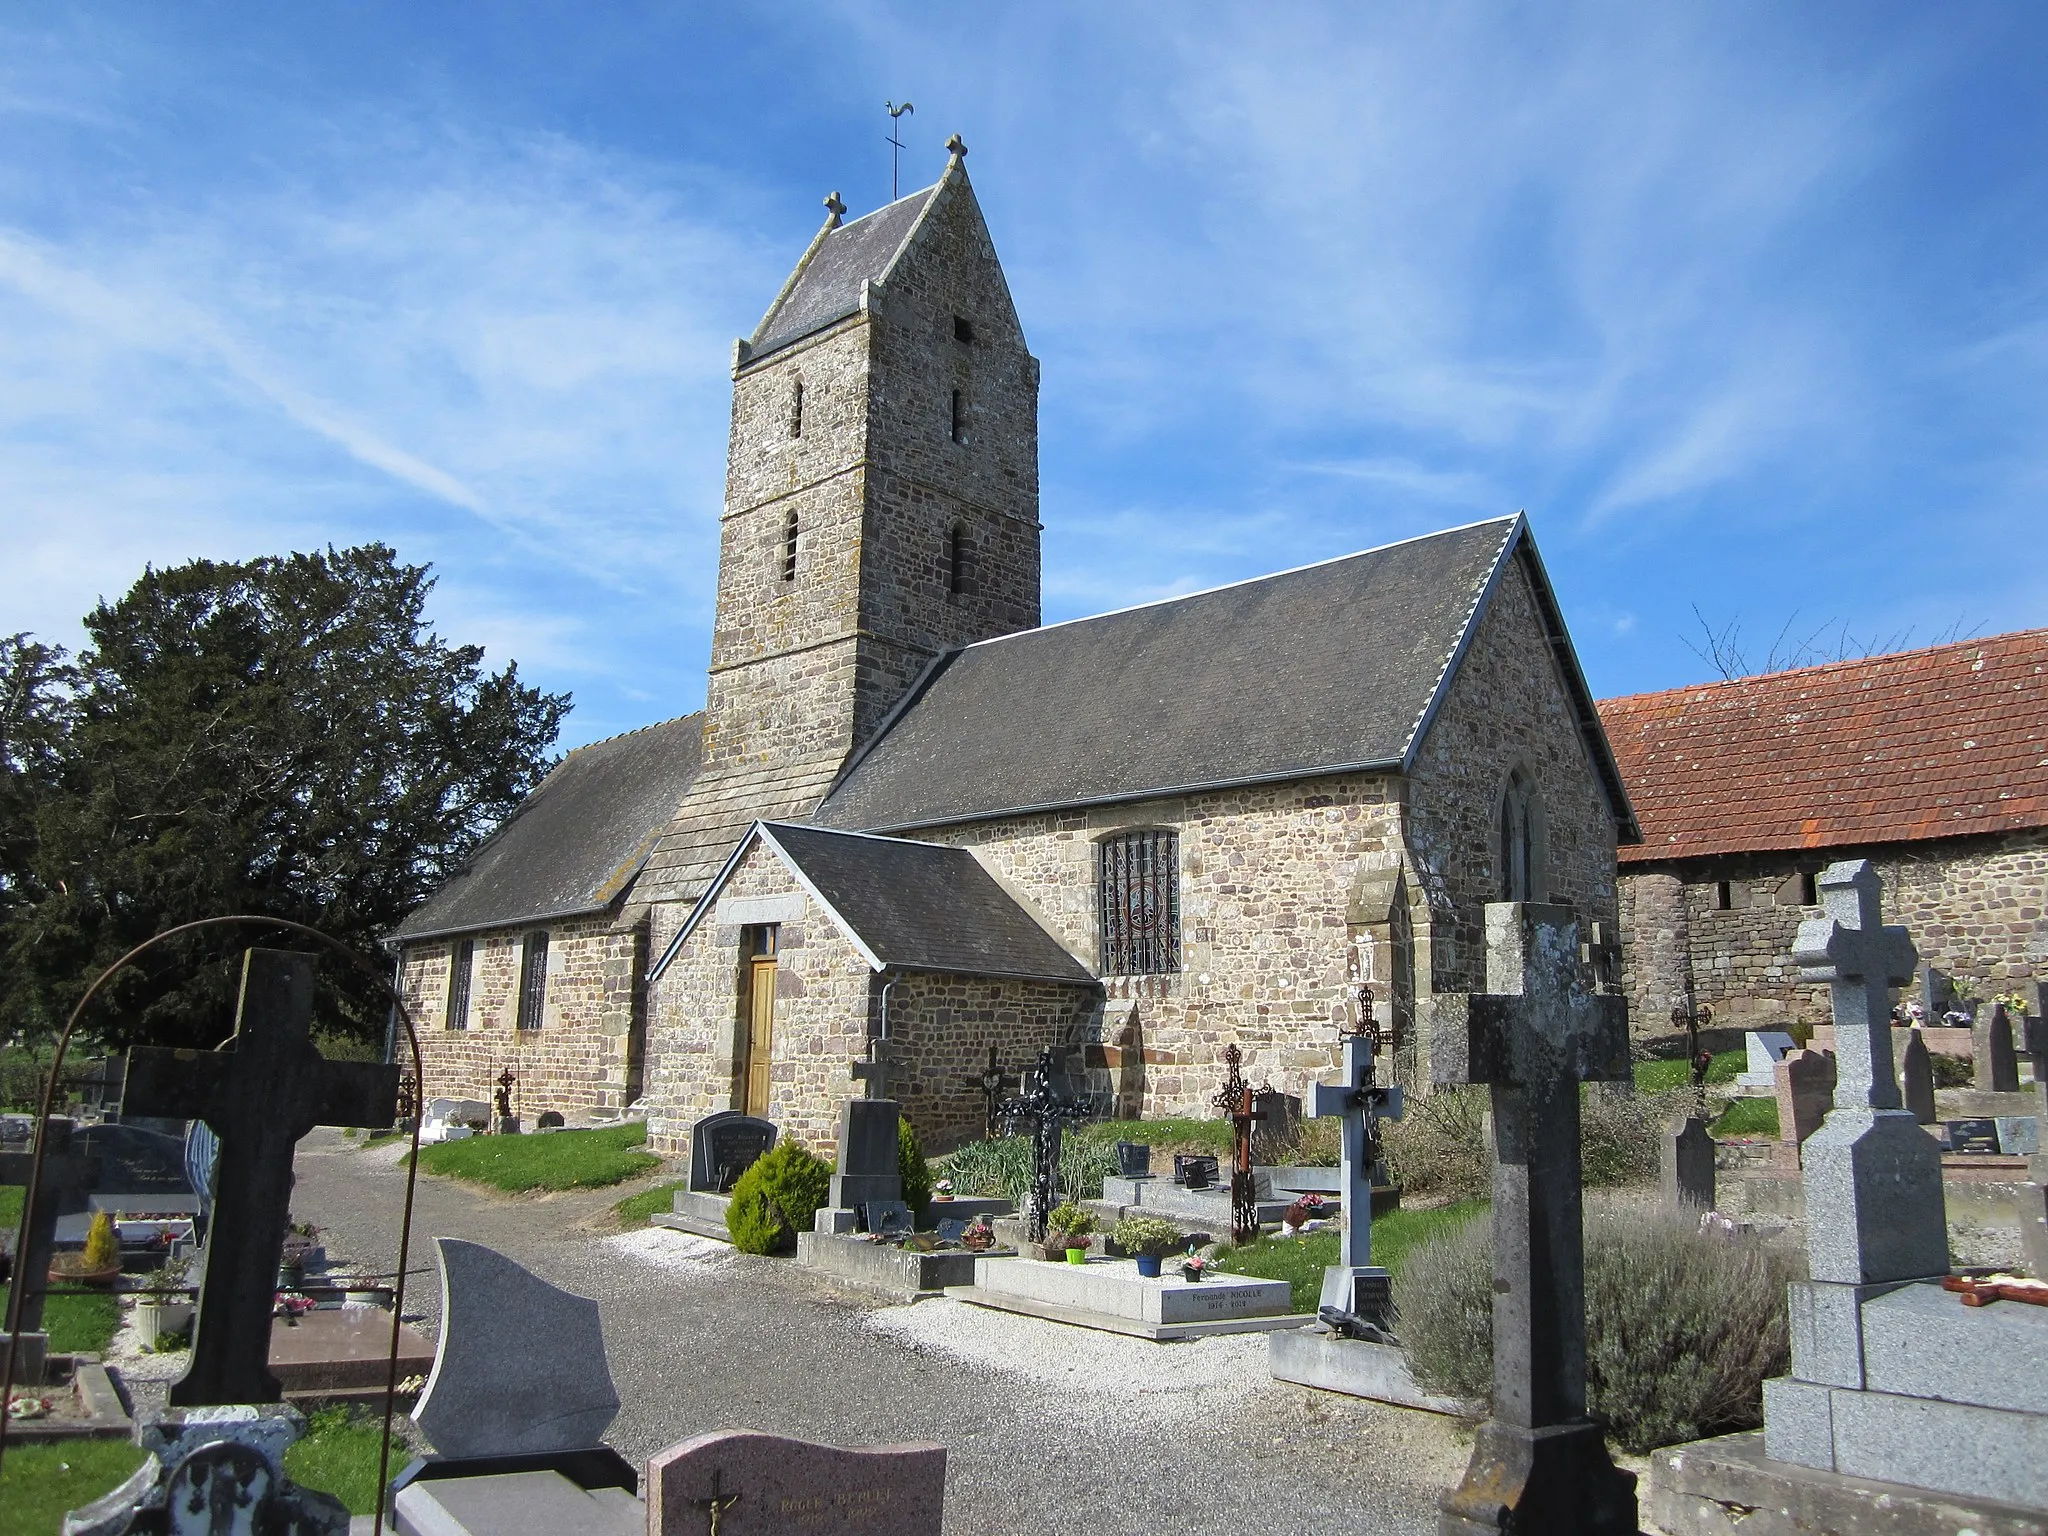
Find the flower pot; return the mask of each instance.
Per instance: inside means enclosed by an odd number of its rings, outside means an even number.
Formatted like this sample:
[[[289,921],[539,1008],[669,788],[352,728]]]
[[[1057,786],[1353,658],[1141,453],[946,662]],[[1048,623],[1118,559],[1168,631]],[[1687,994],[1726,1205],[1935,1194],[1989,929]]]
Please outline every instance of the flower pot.
[[[163,1338],[184,1333],[191,1327],[195,1309],[192,1303],[144,1302],[136,1307],[136,1324],[142,1345],[155,1350]]]
[[[1086,1264],[1088,1257],[1088,1249],[1084,1247],[1070,1247],[1065,1252],[1066,1261],[1071,1264]]]
[[[1140,1254],[1134,1257],[1140,1277],[1157,1278],[1161,1275],[1162,1260],[1160,1255]]]
[[[1183,1264],[1180,1268],[1180,1272],[1184,1280],[1191,1282],[1199,1282],[1204,1278],[1205,1268]]]
[[[122,1273],[119,1260],[111,1265],[90,1270],[79,1267],[52,1265],[48,1277],[50,1284],[59,1286],[80,1285],[109,1285]]]

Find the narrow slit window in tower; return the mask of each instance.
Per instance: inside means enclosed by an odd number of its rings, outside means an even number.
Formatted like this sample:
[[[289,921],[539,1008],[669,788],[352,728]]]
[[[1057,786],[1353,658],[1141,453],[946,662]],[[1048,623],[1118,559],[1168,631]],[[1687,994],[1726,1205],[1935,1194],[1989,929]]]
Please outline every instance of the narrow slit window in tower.
[[[950,432],[952,440],[957,443],[965,443],[966,413],[964,392],[956,388],[951,395],[951,423]]]
[[[964,343],[971,343],[974,339],[973,325],[966,317],[955,315],[953,319],[953,332],[955,340]]]
[[[793,582],[796,576],[800,526],[798,513],[793,509],[788,512],[785,524],[781,564],[781,579],[786,582]]]
[[[949,595],[956,596],[963,592],[965,555],[964,532],[963,526],[955,522],[949,530],[947,538],[947,590]]]
[[[803,430],[804,396],[805,392],[803,380],[799,378],[793,381],[789,411],[788,434],[791,439],[801,438]]]

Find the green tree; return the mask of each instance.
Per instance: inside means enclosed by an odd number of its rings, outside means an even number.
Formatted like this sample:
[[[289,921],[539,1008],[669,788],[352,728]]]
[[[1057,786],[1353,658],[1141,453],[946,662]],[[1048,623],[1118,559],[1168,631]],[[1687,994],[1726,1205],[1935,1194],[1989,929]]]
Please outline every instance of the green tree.
[[[487,674],[478,646],[450,647],[427,627],[422,610],[433,583],[427,568],[400,564],[390,548],[374,545],[234,563],[200,561],[146,574],[116,603],[102,602],[84,621],[92,644],[79,658],[54,782],[35,797],[29,877],[35,900],[6,923],[6,959],[25,979],[8,1005],[15,1028],[31,1028],[71,1005],[101,966],[152,934],[194,918],[246,912],[287,917],[325,929],[374,957],[376,941],[443,880],[544,775],[569,698],[522,686],[514,664]],[[94,1029],[104,1042],[214,1046],[230,1024],[239,952],[253,941],[288,947],[296,942],[272,931],[207,930],[161,947],[117,981]],[[318,1025],[363,1038],[380,1038],[387,1009],[376,989],[343,963],[322,964]]]
[[[64,652],[19,634],[0,639],[0,946],[11,929],[44,895],[34,868],[36,810],[58,783],[63,747],[68,732],[70,668],[65,665]],[[15,966],[0,968],[0,1045],[9,1034],[46,1034],[51,1022],[41,1015],[39,992]],[[0,1085],[0,1101],[14,1097],[12,1087]]]

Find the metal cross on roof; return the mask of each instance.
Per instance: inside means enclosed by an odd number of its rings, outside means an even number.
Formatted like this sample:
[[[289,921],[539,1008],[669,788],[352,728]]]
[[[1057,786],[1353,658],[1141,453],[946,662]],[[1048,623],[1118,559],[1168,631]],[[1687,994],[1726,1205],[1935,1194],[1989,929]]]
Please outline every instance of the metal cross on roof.
[[[891,202],[895,201],[898,196],[898,180],[901,150],[905,147],[900,140],[900,118],[907,114],[914,114],[914,105],[907,100],[900,106],[892,102],[885,102],[885,108],[892,120],[892,129],[886,140],[892,147]]]

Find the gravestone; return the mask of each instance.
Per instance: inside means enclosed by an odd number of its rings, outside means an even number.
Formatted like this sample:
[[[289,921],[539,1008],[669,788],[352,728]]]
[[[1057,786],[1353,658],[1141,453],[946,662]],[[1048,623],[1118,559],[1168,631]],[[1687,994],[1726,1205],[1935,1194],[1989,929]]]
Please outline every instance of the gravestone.
[[[1299,1125],[1304,1113],[1303,1099],[1265,1087],[1254,1094],[1254,1107],[1257,1117],[1252,1136],[1251,1160],[1254,1165],[1269,1165],[1292,1161],[1298,1143]]]
[[[867,1057],[855,1063],[850,1070],[853,1077],[863,1085],[863,1097],[872,1100],[885,1100],[889,1098],[890,1046],[887,1040],[877,1037],[869,1040]]]
[[[123,1113],[205,1119],[222,1143],[190,1367],[166,1396],[172,1407],[277,1402],[281,1388],[267,1367],[271,1317],[289,1212],[294,1148],[298,1140],[318,1125],[384,1129],[395,1119],[399,1068],[382,1064],[326,1061],[307,1037],[313,998],[313,956],[254,948],[245,953],[235,1035],[215,1053],[140,1047],[129,1052]]]
[[[1936,1117],[1935,1093],[1930,1059],[1921,1028],[1915,1027],[1908,1031],[1906,1044],[1901,1054],[1900,1075],[1903,1105],[1920,1125],[1932,1124]]]
[[[1780,1142],[1793,1146],[1802,1146],[1819,1130],[1831,1105],[1839,1068],[1833,1052],[1805,1050],[1792,1052],[1780,1059],[1775,1069]]]
[[[621,1406],[607,1366],[598,1303],[555,1288],[507,1257],[479,1244],[440,1236],[436,1239],[443,1290],[442,1328],[431,1375],[412,1417],[442,1457],[463,1459],[565,1453],[596,1447]]]
[[[911,1235],[915,1226],[910,1206],[901,1200],[867,1202],[862,1208],[863,1221],[868,1231],[878,1237],[899,1238]]]
[[[899,1104],[893,1100],[866,1098],[842,1101],[837,1168],[830,1181],[829,1205],[833,1208],[856,1211],[872,1202],[901,1200],[902,1191],[899,1167]]]
[[[1966,1118],[1945,1122],[1950,1150],[1958,1154],[1997,1155],[2000,1151],[1997,1121],[1991,1118]]]
[[[1955,1007],[1956,1001],[1952,980],[1947,973],[1929,963],[1919,967],[1919,994],[1928,1024],[1939,1024],[1946,1013]]]
[[[2018,1064],[2011,1023],[2002,1004],[1993,1004],[1987,1015],[1974,1026],[1974,1061],[1977,1089],[1998,1092],[2018,1092],[2020,1087]]]
[[[943,1446],[917,1443],[849,1450],[748,1430],[724,1430],[692,1438],[657,1454],[647,1463],[647,1536],[783,1536],[791,1532],[872,1533],[876,1536],[941,1536],[947,1451]]]
[[[1215,1187],[1220,1177],[1220,1161],[1215,1154],[1175,1154],[1173,1183],[1189,1189],[1200,1190]]]
[[[1151,1148],[1149,1144],[1119,1141],[1115,1147],[1119,1176],[1125,1178],[1151,1178]]]
[[[689,1190],[722,1194],[729,1193],[741,1174],[772,1147],[777,1133],[773,1122],[736,1111],[721,1111],[701,1118],[692,1129]]]
[[[1375,1061],[1381,1042],[1368,993],[1364,998],[1359,1030],[1343,1034],[1343,1078],[1335,1084],[1315,1084],[1308,1102],[1308,1115],[1319,1118],[1334,1116],[1340,1118],[1342,1229],[1340,1263],[1326,1268],[1318,1308],[1333,1307],[1382,1330],[1391,1327],[1391,1277],[1385,1268],[1373,1265],[1371,1254],[1372,1179],[1382,1157],[1378,1121],[1403,1118],[1402,1087],[1377,1085]]]
[[[1775,1084],[1775,1066],[1783,1057],[1799,1047],[1793,1037],[1782,1031],[1755,1030],[1747,1032],[1745,1039],[1747,1055],[1746,1070],[1736,1078],[1740,1086],[1764,1090],[1771,1090]]]
[[[1633,1536],[1638,1529],[1634,1476],[1612,1464],[1600,1425],[1587,1416],[1579,1083],[1627,1080],[1631,1074],[1625,999],[1593,992],[1581,967],[1577,917],[1568,906],[1494,902],[1485,908],[1487,993],[1430,999],[1431,1076],[1436,1084],[1489,1084],[1496,1155],[1494,1186],[1494,1398],[1492,1416],[1479,1428],[1463,1483],[1442,1498],[1442,1536],[1476,1536],[1510,1530],[1530,1536]]]
[[[1667,1203],[1710,1210],[1714,1208],[1716,1188],[1715,1144],[1708,1132],[1706,1116],[1688,1112],[1666,1131],[1660,1147],[1660,1173],[1663,1198]]]
[[[99,1159],[73,1149],[74,1121],[54,1116],[45,1123],[39,1185],[24,1250],[16,1256],[4,1323],[8,1337],[0,1340],[0,1350],[13,1349],[12,1340],[19,1337],[21,1348],[5,1378],[18,1387],[42,1384],[47,1353],[47,1335],[42,1331],[46,1289],[59,1217],[70,1209],[82,1208],[101,1171]],[[29,1151],[0,1152],[0,1184],[26,1186],[34,1175],[34,1154]]]
[[[207,1405],[172,1409],[138,1419],[133,1438],[149,1455],[130,1478],[97,1501],[67,1514],[62,1527],[67,1536],[122,1536],[126,1533],[170,1532],[180,1536],[347,1536],[351,1522],[348,1508],[334,1495],[291,1484],[284,1471],[284,1453],[305,1434],[306,1421],[296,1408],[279,1404],[259,1405]]]

